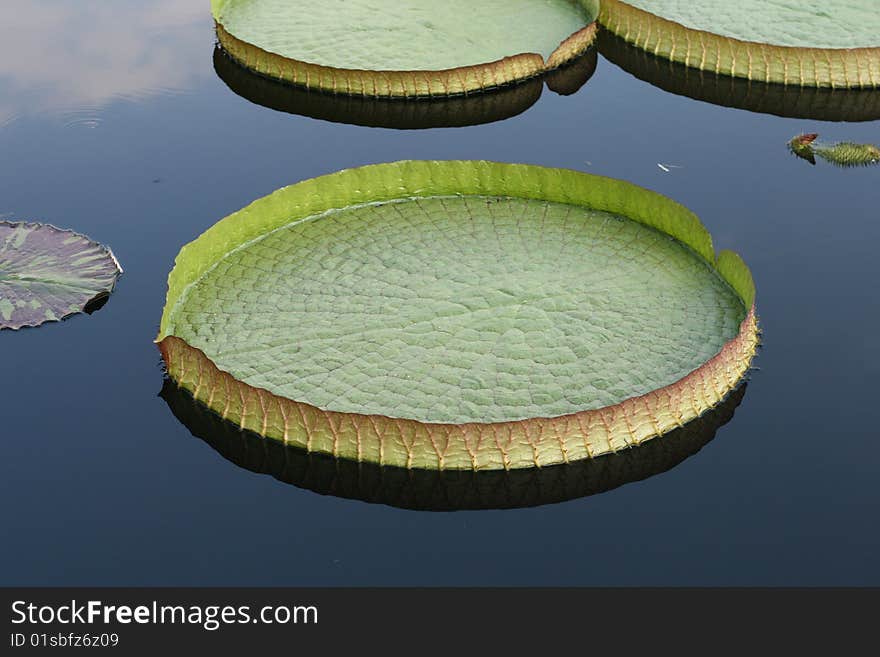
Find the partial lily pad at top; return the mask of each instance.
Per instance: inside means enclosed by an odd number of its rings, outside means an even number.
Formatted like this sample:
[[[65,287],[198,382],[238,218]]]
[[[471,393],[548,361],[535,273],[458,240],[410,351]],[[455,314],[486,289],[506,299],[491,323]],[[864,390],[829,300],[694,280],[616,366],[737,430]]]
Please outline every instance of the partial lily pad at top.
[[[876,0],[804,0],[796,1],[740,0],[736,3],[725,0],[601,0],[600,22],[611,32],[655,55],[707,71],[763,82],[822,87],[849,88],[880,86],[880,14]]]
[[[310,180],[278,191],[219,222],[178,254],[157,339],[170,376],[208,407],[246,429],[313,451],[386,465],[435,469],[510,469],[574,461],[636,445],[695,418],[722,400],[746,374],[757,343],[753,282],[746,266],[730,251],[716,256],[709,235],[693,214],[665,197],[623,182],[566,170],[485,162],[414,162],[368,166]]]
[[[211,0],[219,43],[236,61],[263,75],[305,87],[349,95],[379,97],[410,97],[459,95],[531,78],[558,67],[582,54],[594,41],[599,0],[329,0]]]
[[[117,261],[109,249],[79,234],[50,225],[37,223],[0,221],[0,329],[16,329],[36,326],[51,321],[58,321],[73,314],[86,311],[111,293],[122,271]]]

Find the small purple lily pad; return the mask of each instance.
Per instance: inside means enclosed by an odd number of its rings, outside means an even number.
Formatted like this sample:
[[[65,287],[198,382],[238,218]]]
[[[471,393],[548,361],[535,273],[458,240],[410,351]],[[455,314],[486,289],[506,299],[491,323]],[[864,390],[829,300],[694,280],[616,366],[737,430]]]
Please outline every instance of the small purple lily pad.
[[[60,229],[48,224],[0,221],[0,330],[37,326],[49,321],[58,321],[73,314],[82,312],[111,293],[122,270],[110,249],[74,232]]]

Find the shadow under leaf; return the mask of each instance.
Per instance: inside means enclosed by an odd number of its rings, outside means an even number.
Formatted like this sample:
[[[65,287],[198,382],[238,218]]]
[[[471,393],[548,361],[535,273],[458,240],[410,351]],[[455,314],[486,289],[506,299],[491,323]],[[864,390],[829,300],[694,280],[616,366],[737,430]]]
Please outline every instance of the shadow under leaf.
[[[603,57],[635,77],[668,92],[717,105],[784,117],[828,121],[862,122],[880,118],[880,92],[873,89],[835,89],[815,87],[788,86],[775,83],[766,83],[712,73],[657,57],[628,43],[621,38],[603,29],[598,34],[598,48]]]
[[[542,94],[545,81],[552,90],[561,95],[571,95],[583,86],[594,73],[598,58],[597,51],[592,48],[574,61],[541,77],[532,78],[519,83],[467,95],[416,99],[376,98],[326,93],[261,76],[238,64],[218,46],[214,48],[213,61],[216,74],[237,95],[255,104],[279,111],[328,121],[362,126],[401,129],[421,129],[470,126],[500,121],[522,113],[536,103]]]
[[[160,394],[178,420],[196,437],[204,441],[227,460],[251,472],[270,475],[280,481],[321,494],[416,510],[444,511],[532,507],[594,495],[667,471],[696,453],[713,439],[718,429],[730,420],[745,394],[746,383],[733,391],[722,403],[686,425],[634,448],[566,465],[506,471],[441,471],[397,468],[334,458],[328,455],[307,452],[241,429],[193,399],[187,391],[166,378]]]

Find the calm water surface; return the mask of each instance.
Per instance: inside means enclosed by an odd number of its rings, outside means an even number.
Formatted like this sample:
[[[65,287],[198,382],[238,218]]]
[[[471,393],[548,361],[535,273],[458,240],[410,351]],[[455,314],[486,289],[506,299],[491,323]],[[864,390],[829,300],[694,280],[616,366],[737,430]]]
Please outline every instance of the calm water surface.
[[[820,132],[824,138],[880,142],[880,122],[837,123],[786,118],[717,106],[659,90],[600,57],[594,77],[575,94],[563,97],[545,88],[535,105],[508,119],[473,127],[409,130],[356,126],[269,109],[236,95],[216,74],[208,1],[153,0],[133,2],[15,0],[0,29],[0,217],[48,221],[110,244],[127,271],[110,302],[94,315],[0,336],[0,437],[4,454],[0,464],[2,585],[180,585],[753,584],[880,584],[880,499],[876,393],[880,367],[877,245],[880,241],[880,168],[844,170],[797,161],[784,144],[798,132]],[[667,472],[599,494],[527,509],[447,512],[415,511],[320,494],[239,468],[189,432],[159,395],[164,380],[154,339],[164,300],[166,278],[179,248],[222,217],[278,187],[341,168],[405,158],[498,160],[567,167],[626,179],[670,196],[698,212],[720,247],[739,250],[754,271],[765,343],[744,398],[734,416],[703,449]]]

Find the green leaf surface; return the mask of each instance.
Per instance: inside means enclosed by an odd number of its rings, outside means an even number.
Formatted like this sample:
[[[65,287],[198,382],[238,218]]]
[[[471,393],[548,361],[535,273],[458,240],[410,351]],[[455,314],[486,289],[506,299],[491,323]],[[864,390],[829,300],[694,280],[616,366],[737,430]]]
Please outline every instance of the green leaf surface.
[[[340,69],[387,70],[441,70],[486,63],[522,53],[537,53],[547,58],[563,40],[595,19],[595,12],[588,11],[576,0],[393,0],[212,0],[215,19],[237,38],[283,57]]]
[[[658,226],[671,222],[663,197],[609,180],[569,172],[483,163],[433,163],[433,175],[457,183],[463,193],[357,200],[370,192],[358,187],[357,171],[342,172],[336,198],[310,196],[299,186],[282,190],[223,222],[178,257],[182,280],[173,277],[161,335],[174,335],[205,353],[220,370],[251,386],[330,411],[391,416],[427,422],[495,422],[560,415],[609,406],[676,382],[714,356],[738,331],[754,293],[748,270],[732,253],[719,260],[729,281],[723,279],[698,224],[679,230],[702,254],[664,232],[609,208],[637,207]],[[523,187],[555,188],[566,182],[582,186],[568,195],[593,195],[592,206],[516,195]],[[509,178],[511,195],[478,194],[482,174]],[[287,200],[302,196],[332,209],[313,213]],[[380,178],[401,164],[363,169]],[[410,163],[416,186],[428,163]],[[245,230],[230,237],[234,224]]]
[[[691,28],[743,40],[780,46],[811,48],[848,48],[880,46],[880,6],[876,0],[736,0],[626,0],[627,4]]]
[[[39,325],[45,322],[60,320],[72,314],[85,310],[92,301],[110,294],[121,271],[112,253],[105,247],[81,235],[46,224],[0,222],[0,329],[14,329]]]

